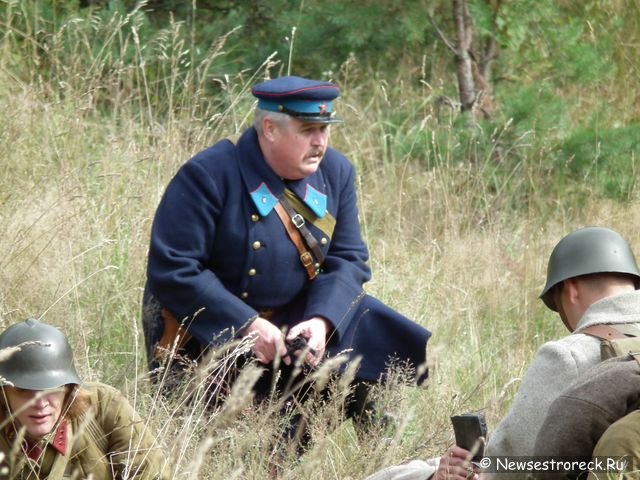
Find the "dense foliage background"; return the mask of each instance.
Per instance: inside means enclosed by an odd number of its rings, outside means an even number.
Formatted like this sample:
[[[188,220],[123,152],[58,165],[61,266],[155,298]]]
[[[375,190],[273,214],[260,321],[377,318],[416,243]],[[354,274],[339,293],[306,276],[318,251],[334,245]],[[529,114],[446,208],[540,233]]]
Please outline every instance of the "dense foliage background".
[[[271,441],[278,426],[270,412],[239,409],[217,415],[181,410],[179,400],[163,400],[146,380],[139,315],[150,223],[163,188],[183,161],[223,136],[234,138],[252,121],[252,83],[285,73],[335,80],[343,90],[337,109],[347,122],[333,131],[332,142],[357,165],[362,229],[369,244],[374,278],[366,289],[434,332],[428,351],[432,369],[429,389],[386,388],[379,392],[381,400],[401,418],[401,427],[395,434],[359,439],[348,425],[337,427],[338,407],[332,404],[316,415],[314,449],[300,460],[294,455],[281,459],[287,478],[360,478],[387,464],[441,453],[452,440],[448,416],[466,410],[483,410],[493,427],[506,411],[526,365],[541,342],[565,334],[562,325],[536,298],[544,281],[548,254],[559,238],[578,226],[597,223],[619,230],[638,250],[637,162],[640,151],[640,4],[638,0],[534,1],[469,0],[474,26],[473,58],[492,62],[486,94],[491,106],[490,115],[460,114],[454,54],[446,42],[455,38],[452,1],[376,0],[349,2],[270,0],[34,1],[0,0],[0,144],[3,154],[0,184],[0,310],[3,326],[33,315],[65,328],[73,341],[83,377],[117,385],[127,392],[158,434],[159,446],[174,454],[168,464],[177,478],[266,478]],[[490,59],[485,54],[492,40],[497,48]]]

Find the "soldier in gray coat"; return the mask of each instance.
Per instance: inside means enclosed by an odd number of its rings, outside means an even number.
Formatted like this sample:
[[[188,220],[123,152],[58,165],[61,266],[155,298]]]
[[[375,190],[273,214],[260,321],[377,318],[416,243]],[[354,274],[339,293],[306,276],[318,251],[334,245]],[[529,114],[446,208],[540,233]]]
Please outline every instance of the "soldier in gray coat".
[[[562,239],[553,250],[548,265],[547,282],[540,297],[548,308],[557,313],[571,334],[559,340],[546,343],[540,348],[525,375],[508,413],[490,437],[486,452],[488,456],[533,456],[536,437],[550,405],[565,388],[589,368],[600,362],[600,339],[586,333],[587,329],[599,325],[640,324],[640,293],[636,290],[640,281],[640,276],[634,255],[628,243],[617,233],[609,229],[600,227],[588,227],[574,231]]]
[[[600,362],[600,339],[585,332],[594,326],[630,324],[640,326],[640,275],[634,255],[627,241],[616,232],[602,227],[585,227],[568,234],[554,248],[549,259],[546,283],[540,297],[549,309],[558,313],[563,323],[571,333],[564,338],[546,343],[540,348],[522,379],[521,384],[508,413],[489,436],[485,456],[532,456],[537,435],[551,403],[561,394],[563,390],[589,368]],[[436,470],[432,462],[407,463],[408,470],[401,470],[398,466],[385,469],[367,478],[367,480],[423,480],[432,476]],[[500,480],[523,477],[515,472],[499,474]],[[389,476],[390,468],[396,469]],[[403,475],[411,470],[411,476]]]

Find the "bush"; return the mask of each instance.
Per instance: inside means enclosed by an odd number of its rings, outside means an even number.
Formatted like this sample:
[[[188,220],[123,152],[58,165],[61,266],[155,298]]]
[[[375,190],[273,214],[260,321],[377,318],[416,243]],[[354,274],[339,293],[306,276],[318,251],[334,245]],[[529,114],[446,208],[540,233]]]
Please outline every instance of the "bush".
[[[592,127],[585,128],[577,131],[561,144],[559,161],[566,163],[573,178],[578,182],[593,183],[596,187],[598,192],[606,197],[619,200],[630,200],[635,189],[638,169],[637,162],[640,157],[640,124],[633,124],[624,127],[599,129]]]

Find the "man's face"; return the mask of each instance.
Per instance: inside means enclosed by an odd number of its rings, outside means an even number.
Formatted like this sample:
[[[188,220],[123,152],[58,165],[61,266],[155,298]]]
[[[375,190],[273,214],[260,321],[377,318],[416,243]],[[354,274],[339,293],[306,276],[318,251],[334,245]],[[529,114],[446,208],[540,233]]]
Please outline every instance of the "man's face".
[[[48,434],[52,431],[60,417],[67,389],[63,388],[47,391],[28,390],[12,387],[4,387],[7,402],[18,424],[25,427],[29,435],[36,438],[41,438]]]
[[[298,180],[313,174],[318,168],[327,149],[330,135],[330,125],[323,123],[304,122],[291,117],[285,124],[281,125],[274,124],[270,140],[271,146],[270,153],[266,158],[267,162],[278,176],[288,180]]]

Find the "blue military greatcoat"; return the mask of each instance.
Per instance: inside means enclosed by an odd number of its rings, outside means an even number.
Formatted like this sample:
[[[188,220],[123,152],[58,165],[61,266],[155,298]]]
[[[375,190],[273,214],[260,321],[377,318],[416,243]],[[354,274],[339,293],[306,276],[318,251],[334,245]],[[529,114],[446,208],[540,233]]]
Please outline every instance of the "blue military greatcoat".
[[[266,308],[273,313],[271,321],[279,326],[290,326],[315,316],[326,318],[334,328],[327,349],[329,354],[350,350],[352,357],[362,356],[358,379],[379,380],[390,359],[408,362],[416,368],[425,362],[428,331],[363,292],[362,286],[370,277],[367,249],[360,235],[353,167],[343,155],[329,147],[317,172],[301,180],[285,182],[270,169],[261,152],[255,128],[248,128],[235,145],[226,139],[199,153],[181,167],[168,186],[157,209],[152,228],[148,264],[145,302],[152,298],[177,319],[190,319],[189,332],[202,346],[230,337]],[[296,250],[274,208],[286,188],[295,193],[316,219],[336,219],[331,236],[315,226],[313,220],[305,223],[317,239],[325,257],[319,275],[310,280]],[[159,334],[146,334],[148,352],[151,353]],[[149,321],[144,321],[145,330],[150,330]]]

